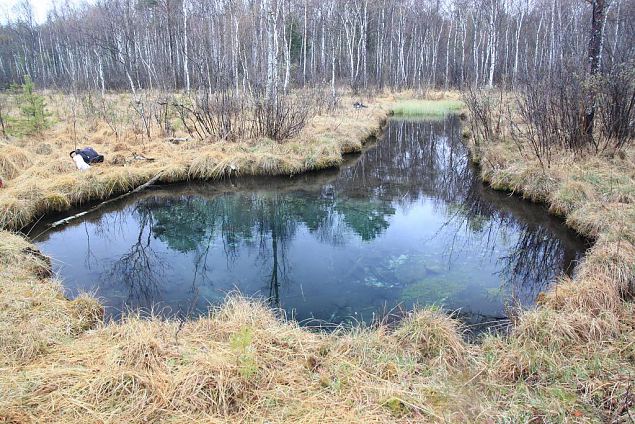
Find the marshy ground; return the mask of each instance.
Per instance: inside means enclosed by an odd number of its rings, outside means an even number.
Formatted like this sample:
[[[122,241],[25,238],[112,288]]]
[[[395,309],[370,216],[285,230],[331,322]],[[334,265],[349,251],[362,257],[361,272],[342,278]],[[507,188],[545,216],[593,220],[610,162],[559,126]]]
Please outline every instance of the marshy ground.
[[[540,299],[540,306],[514,317],[514,326],[509,335],[487,335],[477,344],[465,343],[459,322],[434,307],[413,312],[395,328],[380,325],[325,334],[310,332],[280,318],[261,304],[234,297],[202,319],[184,322],[128,316],[119,322],[102,323],[103,308],[90,295],[66,300],[61,285],[51,273],[50,263],[21,235],[12,233],[47,213],[61,211],[127,191],[160,173],[162,183],[195,178],[215,178],[231,173],[250,175],[284,175],[339,165],[343,152],[358,151],[369,136],[376,134],[391,109],[395,98],[363,101],[370,107],[354,111],[345,100],[340,109],[316,116],[298,137],[282,143],[260,140],[236,143],[191,141],[175,145],[160,137],[144,139],[131,127],[122,126],[115,137],[111,126],[98,120],[83,122],[78,130],[59,113],[58,122],[40,138],[23,138],[1,145],[0,171],[6,182],[0,196],[0,310],[0,420],[11,422],[145,422],[149,421],[348,422],[628,422],[634,418],[635,312],[631,299],[635,282],[635,152],[628,150],[616,155],[578,157],[562,154],[547,170],[505,140],[475,145],[465,133],[484,180],[497,189],[513,191],[533,201],[544,202],[572,228],[595,241],[574,278],[564,278]],[[83,174],[75,171],[67,153],[75,147],[70,135],[76,133],[80,147],[90,144],[111,160]],[[135,153],[156,159],[151,162],[133,159]],[[401,111],[428,109],[412,103]]]

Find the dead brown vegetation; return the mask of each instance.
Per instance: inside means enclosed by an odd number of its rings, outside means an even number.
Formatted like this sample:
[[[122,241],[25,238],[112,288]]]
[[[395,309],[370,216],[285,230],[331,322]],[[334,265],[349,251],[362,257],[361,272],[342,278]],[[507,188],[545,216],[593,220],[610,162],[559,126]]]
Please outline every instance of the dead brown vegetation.
[[[0,192],[0,228],[19,229],[50,212],[61,211],[128,191],[142,184],[162,170],[160,182],[164,183],[194,179],[216,179],[231,175],[289,175],[336,166],[341,163],[343,154],[360,151],[364,142],[377,133],[386,117],[387,111],[378,102],[361,111],[353,110],[348,101],[340,107],[311,118],[296,136],[281,143],[263,137],[242,139],[232,142],[211,138],[193,139],[183,130],[175,135],[187,141],[176,144],[169,142],[173,138],[160,136],[152,137],[136,134],[134,112],[125,108],[126,96],[122,95],[120,101],[122,108],[116,108],[114,99],[107,97],[102,100],[110,102],[113,114],[118,116],[130,114],[129,119],[110,123],[108,114],[98,113],[76,130],[79,140],[75,141],[66,122],[62,121],[43,136],[11,140],[0,149],[0,174],[5,180],[6,187]],[[105,164],[93,166],[87,174],[78,172],[67,155],[70,150],[90,144],[107,157]],[[49,145],[48,153],[31,154],[44,144]],[[55,113],[61,118],[66,110],[62,108]],[[111,142],[103,142],[104,137],[109,137]],[[154,160],[139,160],[143,156]],[[59,95],[50,94],[59,100]]]
[[[573,279],[565,278],[541,298],[539,307],[520,314],[510,335],[489,335],[476,345],[465,344],[458,322],[435,308],[415,311],[394,328],[383,326],[336,331],[331,334],[313,333],[278,318],[262,305],[234,297],[206,317],[185,323],[129,316],[120,322],[103,324],[101,305],[87,295],[68,302],[50,271],[50,265],[23,237],[0,231],[0,421],[19,422],[244,422],[627,422],[633,412],[633,383],[635,376],[635,310],[630,300],[635,279],[635,217],[633,213],[633,151],[614,156],[556,157],[548,172],[502,138],[481,143],[479,153],[483,178],[496,188],[510,190],[534,200],[545,202],[574,228],[596,240]],[[37,162],[8,181],[8,188],[2,190],[3,225],[19,227],[45,211],[65,209],[91,199],[104,198],[149,180],[158,169],[165,170],[164,182],[193,178],[217,178],[230,172],[241,174],[293,173],[338,164],[343,151],[356,151],[383,116],[381,106],[358,115],[318,116],[307,125],[301,138],[282,144],[261,140],[253,142],[173,145],[161,140],[144,142],[157,161],[106,165],[81,174],[60,164],[68,145],[51,137],[54,161]],[[107,128],[93,130],[108,157],[115,149],[104,139],[114,136]],[[117,151],[126,158],[144,146],[120,139]]]

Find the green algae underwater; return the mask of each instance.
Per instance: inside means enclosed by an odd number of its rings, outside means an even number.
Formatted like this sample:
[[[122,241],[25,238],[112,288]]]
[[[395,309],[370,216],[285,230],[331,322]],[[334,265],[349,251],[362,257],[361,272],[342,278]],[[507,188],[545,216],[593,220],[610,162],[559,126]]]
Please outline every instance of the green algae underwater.
[[[167,316],[192,317],[206,313],[210,304],[221,304],[228,294],[237,291],[249,297],[263,298],[303,325],[327,327],[331,324],[374,322],[419,306],[435,305],[452,312],[480,331],[505,322],[507,306],[530,306],[560,273],[572,274],[587,245],[541,206],[484,187],[461,139],[461,121],[455,116],[415,119],[391,118],[382,137],[360,154],[349,158],[341,169],[310,173],[290,178],[231,178],[211,184],[195,183],[156,188],[111,206],[59,230],[47,231],[34,239],[40,249],[54,259],[54,266],[71,296],[91,291],[105,304],[108,317],[116,318],[129,309],[139,309]]]

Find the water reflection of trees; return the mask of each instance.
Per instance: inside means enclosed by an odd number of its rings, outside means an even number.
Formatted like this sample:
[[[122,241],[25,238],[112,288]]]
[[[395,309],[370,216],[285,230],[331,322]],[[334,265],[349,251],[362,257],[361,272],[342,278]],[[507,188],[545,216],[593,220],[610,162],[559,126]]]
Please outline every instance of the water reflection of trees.
[[[460,126],[457,118],[451,117],[445,120],[427,122],[407,121],[391,121],[384,135],[384,140],[368,151],[364,155],[354,166],[343,170],[335,183],[336,191],[352,198],[371,199],[409,204],[423,196],[445,203],[461,199],[472,182],[473,176],[465,146],[461,143],[459,130]]]
[[[127,296],[123,304],[137,304],[151,307],[159,294],[159,289],[165,268],[164,263],[159,255],[151,246],[152,230],[154,222],[154,218],[147,205],[141,204],[136,207],[136,213],[138,217],[138,233],[134,242],[130,246],[127,252],[115,260],[109,272],[108,280],[122,282],[127,288]]]
[[[424,197],[448,214],[446,229],[469,245],[476,241],[482,249],[493,248],[497,239],[505,233],[515,234],[515,244],[501,260],[503,272],[515,290],[527,290],[532,293],[543,288],[539,284],[552,277],[554,269],[566,269],[575,256],[575,249],[564,244],[553,232],[553,228],[542,225],[545,216],[524,210],[519,201],[485,189],[476,177],[465,147],[460,140],[460,126],[457,118],[429,122],[391,121],[383,139],[351,165],[342,168],[336,178],[324,182],[319,176],[306,178],[301,190],[287,191],[273,187],[258,186],[254,189],[212,195],[149,196],[137,202],[134,213],[139,223],[139,237],[127,254],[121,257],[113,269],[137,297],[149,298],[156,294],[160,278],[160,262],[150,247],[150,234],[167,244],[170,248],[182,253],[194,253],[195,271],[191,289],[195,294],[200,281],[211,281],[213,273],[206,265],[211,243],[220,239],[228,263],[234,261],[243,246],[257,248],[263,269],[265,291],[276,306],[280,306],[280,286],[288,281],[289,265],[286,260],[286,253],[299,227],[303,226],[321,241],[334,245],[343,244],[345,233],[351,232],[364,241],[373,240],[388,229],[390,216],[395,214],[397,206],[405,208]]]
[[[494,192],[484,187],[476,178],[472,179],[461,201],[453,207],[448,219],[453,224],[448,226],[456,233],[462,232],[476,238],[484,250],[488,250],[492,256],[498,240],[505,239],[513,242],[506,250],[506,254],[499,256],[501,280],[506,284],[506,288],[516,299],[531,302],[560,272],[571,273],[578,256],[579,241],[573,239],[557,220],[535,206],[508,195]]]
[[[498,258],[501,263],[501,275],[509,290],[522,299],[533,299],[560,270],[570,273],[577,258],[577,246],[567,245],[565,241],[570,238],[551,217],[536,208],[508,195],[493,192],[483,186],[476,174],[478,170],[471,164],[467,151],[460,138],[460,127],[455,116],[445,120],[422,123],[414,121],[393,121],[385,133],[386,140],[370,151],[355,166],[345,170],[335,183],[338,191],[350,197],[400,203],[404,207],[422,197],[430,198],[439,208],[444,208],[448,216],[447,222],[439,232],[448,231],[453,240],[447,244],[448,249],[455,249],[454,241],[460,239],[471,249],[476,243],[492,254],[500,237],[515,240],[505,255]]]

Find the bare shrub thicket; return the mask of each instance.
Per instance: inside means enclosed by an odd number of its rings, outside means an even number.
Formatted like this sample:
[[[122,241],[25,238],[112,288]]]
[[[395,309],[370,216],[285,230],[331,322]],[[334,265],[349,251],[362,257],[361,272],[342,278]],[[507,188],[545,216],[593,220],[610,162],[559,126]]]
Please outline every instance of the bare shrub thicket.
[[[609,75],[603,76],[598,80],[599,90],[598,102],[600,106],[598,112],[602,133],[608,143],[608,147],[619,149],[623,148],[635,138],[635,60],[624,64],[617,65]]]
[[[106,123],[118,141],[120,135],[122,131],[123,118],[117,106],[117,102],[104,96],[100,96],[98,100],[98,114],[101,119]]]
[[[512,140],[518,144],[531,146],[533,153],[541,162],[543,166],[549,166],[552,156],[558,149],[571,151],[576,154],[591,153],[598,154],[606,151],[622,149],[632,143],[635,132],[635,73],[632,68],[619,65],[609,70],[604,74],[591,77],[581,76],[572,72],[563,72],[559,78],[540,82],[532,80],[516,93],[516,110],[519,117],[512,116]],[[595,122],[590,133],[585,126],[584,115],[593,109]]]
[[[157,107],[154,112],[153,117],[159,129],[160,134],[165,137],[174,137],[175,133],[175,130],[171,122],[170,106],[173,102],[170,96],[161,96],[157,101]]]
[[[251,130],[252,137],[265,137],[279,141],[291,138],[299,133],[305,126],[312,113],[313,105],[304,99],[288,96],[279,96],[271,102],[261,99],[256,99],[253,108],[253,122]]]
[[[566,77],[562,76],[560,81],[533,81],[528,83],[515,94],[515,102],[512,106],[513,110],[510,117],[511,129],[511,138],[521,149],[527,145],[533,154],[540,162],[543,167],[549,167],[556,149],[563,149],[579,153],[585,150],[588,145],[595,141],[586,136],[583,121],[585,106],[585,92],[580,79],[575,76]]]
[[[246,92],[224,89],[212,92],[204,88],[184,94],[139,90],[129,98],[113,94],[102,95],[88,90],[77,97],[77,113],[81,113],[80,119],[89,122],[102,122],[107,125],[114,136],[118,139],[129,129],[143,142],[157,136],[175,138],[178,129],[188,133],[191,138],[232,141],[266,137],[278,141],[283,141],[297,135],[313,116],[327,114],[337,107],[338,103],[327,92],[320,88],[307,89],[291,94],[281,94],[272,99],[266,99],[264,94]]]
[[[219,139],[232,141],[245,136],[249,126],[246,121],[245,104],[244,96],[229,90],[222,90],[216,93],[211,93],[206,90],[201,90],[193,96],[172,103],[178,114],[180,121],[191,136],[196,136],[201,139],[212,137]]]
[[[262,94],[253,96],[251,113],[253,117],[250,135],[254,138],[265,137],[280,141],[294,137],[305,127],[311,117],[331,112],[337,108],[340,100],[328,94],[320,87],[309,88],[295,94],[279,95],[268,101]]]
[[[267,99],[261,95],[238,94],[230,90],[222,90],[212,94],[208,92],[198,93],[195,98],[189,98],[184,101],[173,103],[181,122],[190,135],[203,139],[209,137],[231,141],[242,139],[266,137],[278,141],[283,141],[297,135],[306,125],[309,119],[328,106],[322,102],[322,96],[308,94],[301,97],[292,95],[279,95],[272,99]]]
[[[481,143],[498,139],[504,136],[512,140],[522,152],[528,152],[540,162],[543,167],[548,167],[558,152],[567,151],[577,154],[595,154],[622,149],[632,144],[635,137],[635,72],[632,66],[618,65],[602,74],[590,77],[564,70],[557,78],[541,80],[528,80],[513,93],[513,100],[505,103],[503,94],[468,88],[464,91],[463,98],[471,116],[470,128],[477,146]],[[595,121],[590,134],[585,127],[584,118],[589,109],[594,111]],[[501,120],[509,122],[509,133],[502,134]]]
[[[463,100],[471,116],[469,123],[472,136],[478,149],[481,143],[497,139],[500,135],[501,129],[501,124],[505,111],[503,99],[503,91],[499,90],[495,92],[482,89],[476,89],[472,87],[467,87],[463,92]]]
[[[136,94],[130,104],[131,107],[134,112],[137,119],[134,120],[134,125],[137,133],[141,135],[142,141],[144,141],[144,133],[148,140],[151,138],[151,131],[153,110],[157,106],[148,94],[144,93],[142,94]]]

